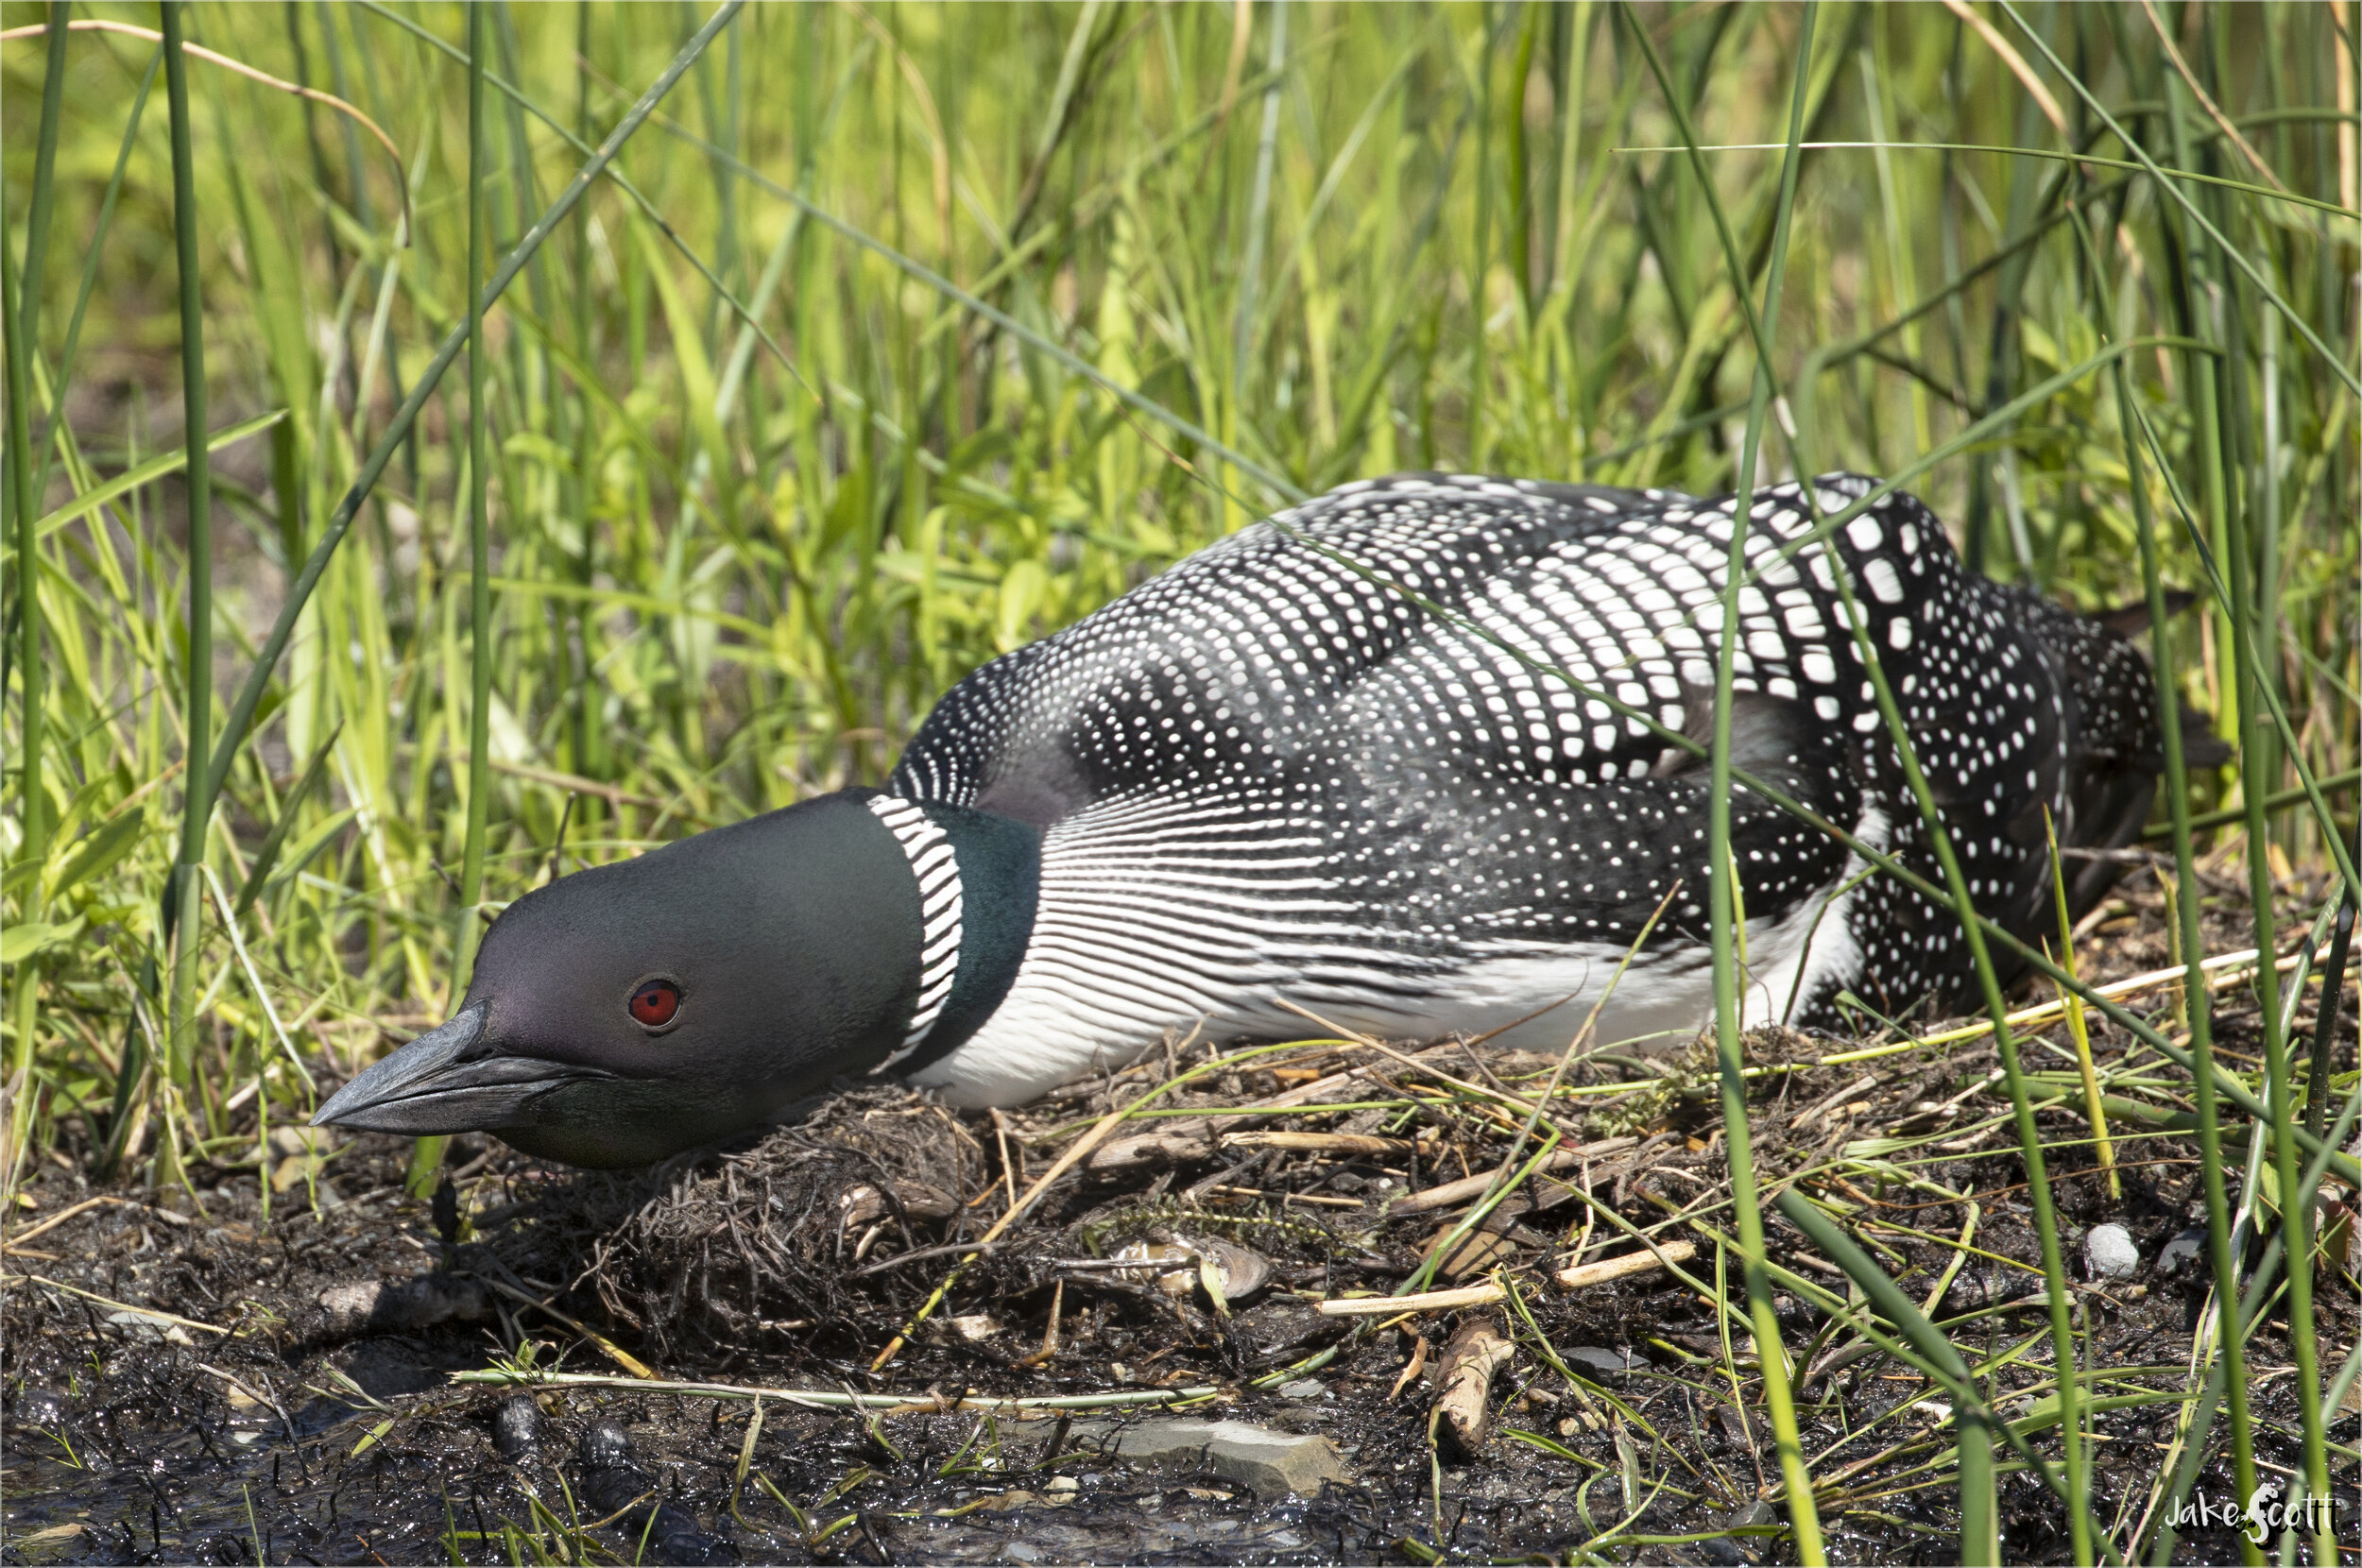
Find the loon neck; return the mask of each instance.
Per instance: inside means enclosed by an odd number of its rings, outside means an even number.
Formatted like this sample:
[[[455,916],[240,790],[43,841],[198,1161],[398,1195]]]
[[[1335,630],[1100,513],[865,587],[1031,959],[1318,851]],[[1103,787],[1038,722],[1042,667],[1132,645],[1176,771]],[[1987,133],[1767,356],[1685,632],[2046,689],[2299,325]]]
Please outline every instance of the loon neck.
[[[916,1072],[967,1041],[991,1015],[1010,991],[1033,931],[1039,888],[1041,838],[1039,829],[1010,817],[936,802],[916,802],[880,793],[866,803],[899,844],[917,882],[923,925],[916,1002],[902,1043],[872,1071]]]

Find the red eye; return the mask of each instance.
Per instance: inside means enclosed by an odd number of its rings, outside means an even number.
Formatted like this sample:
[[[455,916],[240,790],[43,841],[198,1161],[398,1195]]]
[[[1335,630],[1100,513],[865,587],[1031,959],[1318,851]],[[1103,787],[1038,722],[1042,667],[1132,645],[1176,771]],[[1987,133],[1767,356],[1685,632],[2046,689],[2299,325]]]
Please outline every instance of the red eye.
[[[669,980],[657,980],[646,982],[631,996],[627,1006],[635,1020],[644,1027],[652,1029],[664,1027],[672,1022],[676,1014],[680,999],[678,989]]]

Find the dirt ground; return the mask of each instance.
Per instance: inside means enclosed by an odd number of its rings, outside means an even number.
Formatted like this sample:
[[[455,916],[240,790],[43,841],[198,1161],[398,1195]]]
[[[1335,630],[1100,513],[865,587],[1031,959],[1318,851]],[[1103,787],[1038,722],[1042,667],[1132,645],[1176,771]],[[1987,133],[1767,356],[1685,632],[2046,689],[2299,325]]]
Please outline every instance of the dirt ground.
[[[1534,1178],[1451,1245],[1423,1289],[1508,1280],[1516,1305],[1360,1317],[1323,1315],[1315,1301],[1397,1291],[1479,1195],[1441,1190],[1536,1152],[1515,1109],[1563,1064],[1452,1043],[1422,1048],[1311,1046],[1224,1064],[1182,1044],[1020,1113],[950,1113],[899,1088],[852,1088],[761,1141],[624,1178],[539,1166],[489,1140],[457,1139],[433,1199],[402,1190],[403,1143],[375,1135],[195,1173],[195,1192],[93,1187],[66,1146],[33,1177],[7,1249],[3,1557],[8,1562],[1106,1561],[1565,1560],[1586,1542],[1616,1560],[1730,1564],[1794,1559],[1750,1343],[1726,1340],[1713,1300],[1658,1268],[1567,1291],[1557,1269],[1636,1252],[1614,1220],[1698,1246],[1686,1271],[1711,1290],[1731,1218],[1711,1058],[1579,1060],[1563,1080],[1585,1091],[1556,1122],[1583,1154]],[[2045,1381],[2049,1340],[2022,1168],[1989,1038],[1966,1038],[1846,1065],[1808,1065],[1852,1043],[1758,1035],[1750,1122],[1759,1171],[1838,1205],[1915,1299],[1934,1289],[1963,1350],[2030,1348],[1992,1374],[2002,1404]],[[2040,1115],[2090,1367],[2115,1395],[2182,1389],[2204,1287],[2168,1244],[2202,1219],[2182,1077],[2095,1017],[2093,1054],[2150,1116],[2118,1118],[2112,1198],[2074,1093]],[[1832,1561],[1956,1561],[1949,1426],[1917,1373],[1853,1348],[1810,1302],[1785,1288],[1776,1299]],[[1108,1454],[1111,1425],[1182,1416],[1326,1436],[1348,1480],[1261,1495],[1212,1463],[1152,1470]],[[2142,1517],[2182,1406],[2129,1400],[2097,1415],[2093,1500],[2103,1522]],[[1480,1316],[1513,1342],[1472,1452],[1430,1414],[1455,1335]],[[2169,963],[2155,883],[2136,876],[2081,945],[2082,973],[2104,981]],[[2293,1469],[2299,1431],[2285,1321],[2269,1319],[2249,1351],[2259,1462]],[[2064,1512],[2033,1477],[2003,1479],[2005,1553],[2011,1561],[2069,1561]],[[898,1398],[890,1410],[804,1407],[630,1385],[634,1367],[672,1379]],[[2321,1272],[2316,1322],[2325,1358],[2346,1354],[2362,1318],[2351,1274]],[[2083,1242],[2103,1222],[2124,1225],[2141,1254],[2133,1275],[2096,1279]],[[2218,1048],[2255,1052],[2254,998],[2241,984],[2217,993]],[[1034,1187],[1104,1116],[1185,1078],[1050,1184]],[[1843,1292],[1845,1284],[1782,1221],[1771,1235],[1774,1261]],[[2184,1534],[2175,1561],[2232,1560],[2237,1542],[2223,1527]],[[1074,1415],[978,1404],[1095,1395],[1139,1401]],[[611,1374],[612,1385],[453,1380],[497,1372]],[[2208,948],[2242,947],[2239,901],[2226,890]],[[2061,1054],[2028,1042],[2028,1064],[2065,1084]],[[1020,1221],[980,1248],[1017,1193],[1035,1199]],[[2217,1499],[2233,1490],[2219,1456],[2199,1481]],[[2170,1024],[2163,989],[2127,1003]],[[2362,1469],[2341,1458],[2338,1490],[2353,1497]],[[2350,1012],[2336,1066],[2354,1066]]]

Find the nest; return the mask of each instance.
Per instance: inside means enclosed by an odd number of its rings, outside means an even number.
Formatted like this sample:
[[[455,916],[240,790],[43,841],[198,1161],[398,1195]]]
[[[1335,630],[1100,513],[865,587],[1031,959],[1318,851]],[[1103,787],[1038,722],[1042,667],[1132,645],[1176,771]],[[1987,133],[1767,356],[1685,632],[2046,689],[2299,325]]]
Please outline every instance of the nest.
[[[1175,1375],[1187,1361],[1240,1370],[1307,1340],[1316,1324],[1303,1295],[1389,1294],[1415,1272],[1437,1290],[1543,1267],[1567,1247],[1615,1253],[1592,1209],[1671,1214],[1703,1201],[1727,1180],[1711,1043],[1644,1062],[1605,1053],[1571,1065],[1553,1055],[1472,1048],[1456,1040],[1409,1051],[1311,1044],[1278,1058],[1233,1058],[1195,1041],[1013,1112],[954,1113],[902,1086],[843,1082],[802,1120],[742,1147],[694,1152],[640,1175],[577,1174],[478,1228],[489,1250],[517,1277],[572,1281],[575,1310],[608,1319],[665,1360],[864,1361],[924,1315],[903,1364],[959,1380],[1028,1372],[1056,1351],[1138,1357]],[[1830,1156],[1853,1135],[1852,1116],[1823,1116],[1829,1096],[1863,1099],[1851,1073],[1810,1065],[1823,1047],[1785,1030],[1749,1033],[1747,1056],[1797,1069],[1756,1081],[1755,1158],[1767,1173]],[[1594,1091],[1554,1110],[1565,1146],[1546,1151],[1527,1126],[1533,1096],[1561,1077]],[[1958,1052],[1892,1078],[1888,1093],[1921,1098],[1964,1070]],[[1528,1292],[1548,1316],[1600,1299]],[[1514,1193],[1489,1197],[1503,1169],[1532,1165]],[[1105,1124],[1149,1096],[1166,1115]]]
[[[864,1275],[861,1266],[881,1243],[894,1253],[921,1249],[937,1241],[986,1179],[984,1150],[954,1116],[902,1086],[847,1083],[814,1107],[807,1120],[775,1130],[750,1147],[690,1153],[638,1176],[587,1174],[511,1218],[534,1252],[571,1255],[578,1289],[589,1287],[614,1320],[637,1327],[663,1351],[751,1346],[765,1338],[856,1324],[913,1304],[900,1300],[914,1288],[894,1274]]]
[[[973,1346],[1036,1318],[1055,1319],[1059,1290],[1076,1309],[1093,1303],[1158,1336],[1223,1339],[1228,1308],[1284,1286],[1336,1287],[1344,1271],[1399,1277],[1453,1226],[1455,1217],[1401,1190],[1413,1168],[1463,1180],[1503,1159],[1516,1118],[1470,1116],[1446,1099],[1401,1102],[1420,1125],[1386,1130],[1399,1111],[1292,1112],[1291,1099],[1404,1094],[1395,1082],[1412,1064],[1354,1065],[1328,1049],[1306,1053],[1286,1081],[1260,1069],[1196,1075],[1165,1102],[1203,1114],[1118,1133],[1036,1195],[1021,1222],[978,1246],[1008,1202],[1096,1120],[1187,1065],[1209,1066],[1215,1048],[1198,1045],[1015,1113],[957,1115],[901,1086],[843,1082],[803,1119],[745,1147],[692,1152],[640,1175],[577,1173],[539,1198],[486,1219],[478,1233],[515,1275],[562,1278],[665,1358],[784,1355],[791,1361],[874,1352],[940,1287],[951,1286],[925,1338]],[[1562,1207],[1572,1192],[1555,1183],[1498,1210],[1437,1263],[1438,1285],[1477,1278],[1549,1239],[1518,1219],[1533,1206]],[[1617,1101],[1594,1122],[1658,1121],[1676,1105],[1690,1113],[1689,1073],[1675,1070],[1629,1106]],[[1548,1078],[1555,1058],[1492,1052],[1482,1066],[1452,1043],[1420,1055],[1465,1071]],[[1653,1163],[1705,1159],[1653,1146]],[[1210,1258],[1219,1270],[1209,1292],[1199,1267]],[[1624,1167],[1612,1160],[1597,1174],[1616,1182]]]

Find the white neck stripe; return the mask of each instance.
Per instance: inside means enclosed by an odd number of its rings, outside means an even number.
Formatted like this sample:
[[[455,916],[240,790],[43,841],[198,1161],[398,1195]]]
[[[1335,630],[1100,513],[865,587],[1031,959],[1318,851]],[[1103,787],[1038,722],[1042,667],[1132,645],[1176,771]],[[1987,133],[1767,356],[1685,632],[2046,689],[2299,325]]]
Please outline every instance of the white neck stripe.
[[[883,1072],[913,1054],[928,1037],[948,1001],[956,975],[963,933],[963,895],[956,856],[948,835],[915,804],[892,795],[871,796],[866,805],[895,837],[906,856],[918,885],[922,913],[921,973],[917,1005],[901,1046],[871,1072]]]

